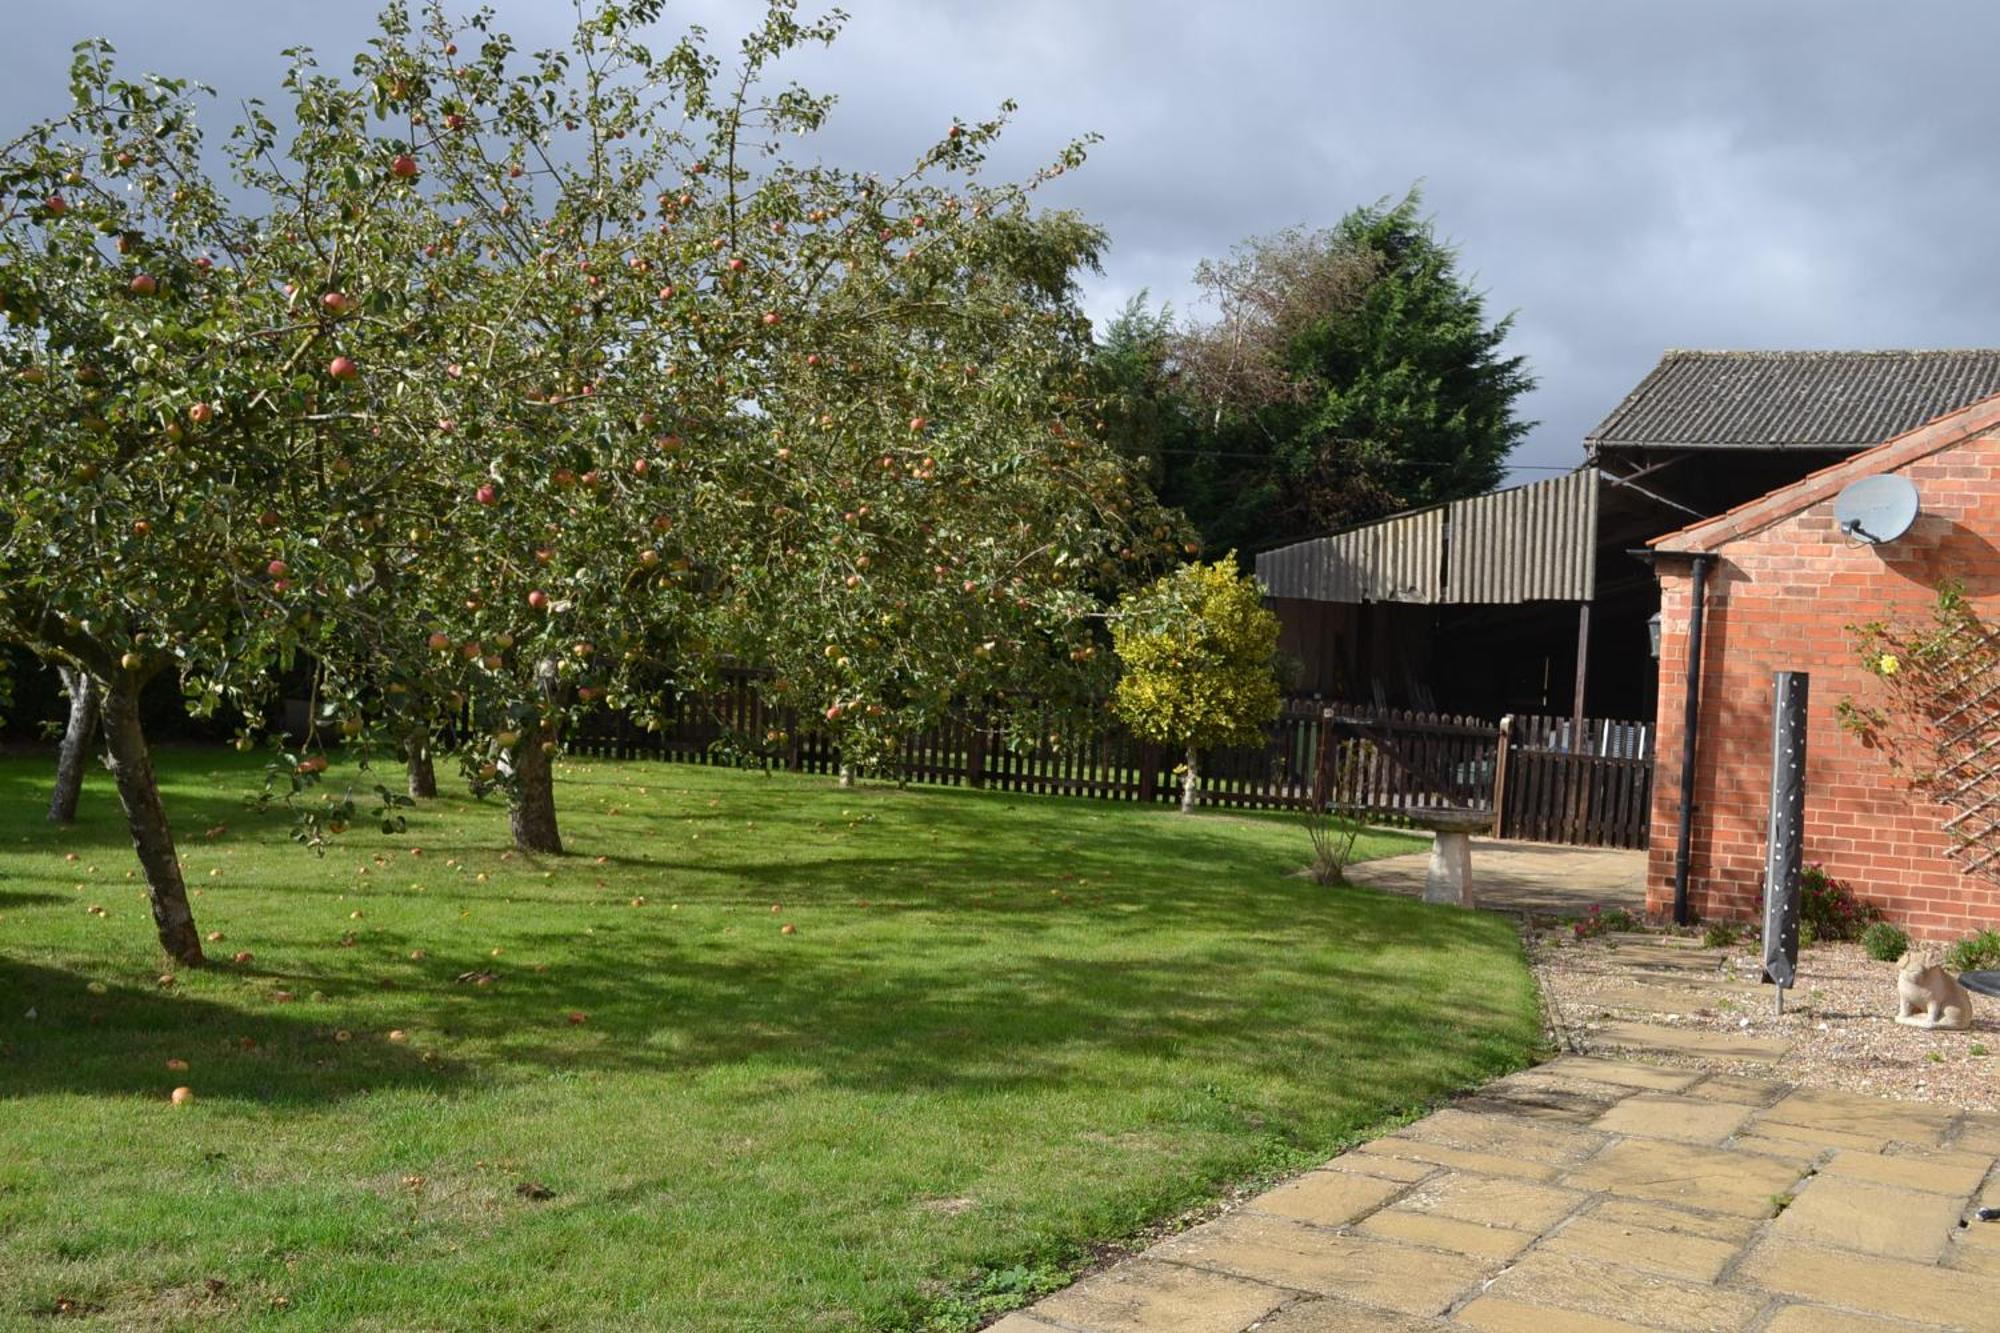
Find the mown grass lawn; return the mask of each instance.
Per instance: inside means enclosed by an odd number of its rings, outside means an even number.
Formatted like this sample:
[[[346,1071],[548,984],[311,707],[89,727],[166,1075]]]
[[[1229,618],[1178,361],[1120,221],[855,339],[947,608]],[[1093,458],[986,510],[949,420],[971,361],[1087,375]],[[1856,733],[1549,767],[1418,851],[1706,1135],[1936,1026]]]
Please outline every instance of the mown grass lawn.
[[[233,754],[164,753],[161,771],[215,966],[162,987],[152,929],[109,784],[93,773],[75,830],[44,825],[47,760],[0,760],[0,1323],[33,1327],[70,1301],[65,1327],[281,1326],[288,1329],[956,1329],[1057,1279],[1091,1252],[1246,1180],[1300,1167],[1434,1098],[1522,1064],[1539,1037],[1532,987],[1508,921],[1303,880],[1304,835],[1288,821],[938,789],[836,789],[829,780],[638,763],[572,762],[559,789],[572,856],[544,861],[508,855],[503,811],[450,797],[419,809],[404,837],[361,831],[319,860],[241,805],[256,770]],[[1366,851],[1406,851],[1413,842],[1383,834]],[[167,1094],[182,1082],[198,1100],[176,1109]]]

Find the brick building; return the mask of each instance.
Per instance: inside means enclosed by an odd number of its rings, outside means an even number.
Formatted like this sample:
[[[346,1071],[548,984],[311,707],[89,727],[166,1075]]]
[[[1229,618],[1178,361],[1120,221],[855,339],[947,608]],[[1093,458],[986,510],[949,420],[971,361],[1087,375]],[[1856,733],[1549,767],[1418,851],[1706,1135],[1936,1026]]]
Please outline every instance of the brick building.
[[[1871,620],[1921,621],[1929,616],[1940,580],[1958,579],[1985,613],[2000,611],[2000,395],[1961,408],[1721,514],[1650,542],[1661,589],[1657,763],[1648,880],[1648,908],[1662,916],[1673,913],[1678,865],[1685,861],[1686,905],[1700,918],[1752,918],[1760,911],[1774,671],[1810,672],[1805,854],[1922,938],[1951,938],[2000,921],[2000,883],[1960,873],[1941,826],[1951,812],[1917,798],[1883,758],[1840,727],[1835,710],[1843,697],[1869,703],[1881,686],[1861,665],[1848,626]],[[1900,473],[1916,486],[1921,513],[1907,534],[1879,547],[1851,541],[1835,527],[1833,499],[1850,481],[1881,473]],[[1684,850],[1680,824],[1688,645],[1697,596],[1703,603],[1692,799]]]

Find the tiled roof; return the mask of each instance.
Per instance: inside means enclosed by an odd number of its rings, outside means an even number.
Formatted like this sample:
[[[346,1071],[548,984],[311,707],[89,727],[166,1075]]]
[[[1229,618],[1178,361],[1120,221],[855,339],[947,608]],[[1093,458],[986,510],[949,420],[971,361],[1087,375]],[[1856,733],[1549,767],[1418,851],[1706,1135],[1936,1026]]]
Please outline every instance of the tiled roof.
[[[1588,450],[1638,448],[1799,449],[1858,449],[1872,446],[2000,391],[2000,349],[1829,352],[1671,350],[1628,397],[1584,440]]]

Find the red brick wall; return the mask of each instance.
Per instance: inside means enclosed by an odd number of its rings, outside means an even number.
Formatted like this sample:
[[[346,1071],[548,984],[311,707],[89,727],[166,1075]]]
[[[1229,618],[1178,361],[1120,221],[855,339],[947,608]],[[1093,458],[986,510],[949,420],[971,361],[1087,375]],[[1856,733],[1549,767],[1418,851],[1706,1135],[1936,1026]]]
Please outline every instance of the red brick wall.
[[[1923,512],[1909,534],[1881,550],[1851,545],[1835,529],[1830,500],[1715,551],[1709,569],[1689,886],[1690,907],[1703,918],[1754,918],[1760,909],[1774,671],[1810,672],[1805,855],[1922,938],[1952,938],[2000,921],[2000,883],[1963,874],[1945,854],[1949,839],[1939,828],[1950,812],[1917,799],[1882,757],[1839,726],[1835,711],[1842,697],[1873,703],[1880,683],[1860,667],[1847,626],[1874,619],[1918,620],[1928,617],[1940,579],[1959,578],[1989,616],[2000,613],[2000,437],[1988,434],[1897,469],[1917,486]],[[1661,559],[1662,623],[1656,775],[1648,874],[1648,909],[1661,915],[1672,911],[1691,572],[1686,557]]]

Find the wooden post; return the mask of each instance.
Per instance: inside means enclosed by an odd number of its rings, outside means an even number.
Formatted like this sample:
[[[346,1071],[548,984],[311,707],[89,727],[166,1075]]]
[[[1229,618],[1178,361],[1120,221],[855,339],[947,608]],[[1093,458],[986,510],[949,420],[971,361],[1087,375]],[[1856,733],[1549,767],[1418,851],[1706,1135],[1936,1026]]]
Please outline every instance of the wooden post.
[[[1138,801],[1143,804],[1150,804],[1157,800],[1158,792],[1157,782],[1159,761],[1158,747],[1150,743],[1142,743],[1139,749],[1139,782]]]
[[[985,769],[987,738],[986,719],[974,718],[970,724],[967,751],[967,784],[975,788],[983,788],[985,784]]]
[[[1585,601],[1579,604],[1577,651],[1573,703],[1571,753],[1579,753],[1584,721],[1588,671],[1591,602]]]
[[[1500,718],[1493,783],[1493,812],[1495,837],[1505,837],[1505,807],[1514,716],[1510,713]]]
[[[1333,740],[1335,709],[1323,708],[1320,712],[1320,724],[1317,737],[1312,792],[1312,809],[1317,811],[1325,808],[1330,794],[1332,760],[1337,748]]]

